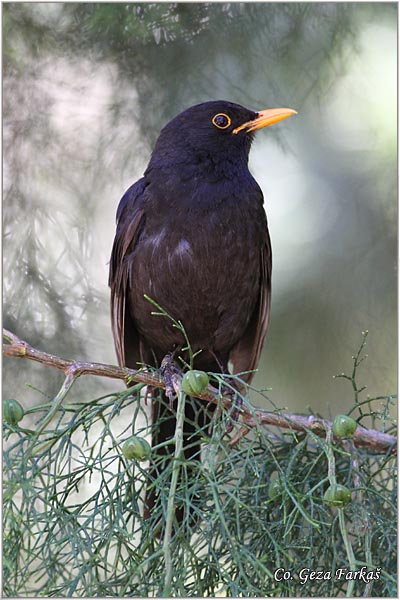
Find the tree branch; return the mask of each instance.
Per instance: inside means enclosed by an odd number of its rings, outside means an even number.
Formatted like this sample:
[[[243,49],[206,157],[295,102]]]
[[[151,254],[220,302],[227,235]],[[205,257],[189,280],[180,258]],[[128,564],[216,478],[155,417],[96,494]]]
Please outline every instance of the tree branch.
[[[82,375],[92,375],[124,380],[127,384],[133,381],[154,387],[165,388],[165,384],[161,378],[143,369],[136,370],[101,363],[77,361],[62,358],[39,350],[34,348],[14,334],[4,329],[3,336],[8,343],[3,345],[3,355],[9,357],[25,358],[62,370],[69,379],[71,386],[75,379]],[[332,423],[326,420],[312,415],[306,416],[288,413],[274,413],[259,409],[247,407],[243,405],[240,410],[240,415],[243,426],[232,442],[235,443],[251,428],[261,424],[276,426],[282,428],[305,432],[309,430],[322,438]],[[356,446],[362,446],[377,452],[395,454],[397,450],[397,438],[392,435],[358,426],[354,434],[353,441]],[[231,407],[232,400],[228,398],[221,398],[217,390],[209,386],[208,391],[195,397],[207,402],[216,403],[221,403],[227,408]]]

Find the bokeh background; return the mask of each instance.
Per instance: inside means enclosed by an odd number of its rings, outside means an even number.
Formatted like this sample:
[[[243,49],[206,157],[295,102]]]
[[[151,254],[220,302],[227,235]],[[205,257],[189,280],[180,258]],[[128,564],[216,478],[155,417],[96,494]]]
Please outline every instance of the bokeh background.
[[[276,405],[298,411],[315,410],[327,417],[352,405],[351,386],[331,376],[352,369],[352,357],[361,340],[361,330],[369,329],[368,356],[360,371],[360,381],[371,395],[394,393],[397,385],[397,3],[323,3],[70,3],[3,3],[3,138],[4,178],[3,207],[3,325],[46,352],[77,359],[116,363],[109,319],[108,266],[118,201],[127,187],[142,175],[161,126],[184,108],[209,99],[228,99],[254,109],[288,106],[298,110],[299,115],[258,133],[251,155],[250,168],[263,189],[273,247],[273,290],[271,323],[255,386],[272,388],[269,394]],[[64,376],[46,367],[14,359],[4,359],[3,394],[33,404],[55,394]],[[89,398],[122,388],[121,382],[83,377],[70,393]]]

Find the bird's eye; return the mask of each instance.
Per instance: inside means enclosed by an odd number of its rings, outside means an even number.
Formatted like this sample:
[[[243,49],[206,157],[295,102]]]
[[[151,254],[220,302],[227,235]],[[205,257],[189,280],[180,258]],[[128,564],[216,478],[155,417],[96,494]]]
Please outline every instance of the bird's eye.
[[[212,122],[217,128],[221,129],[225,129],[231,125],[231,120],[229,116],[224,113],[218,113],[212,118]]]

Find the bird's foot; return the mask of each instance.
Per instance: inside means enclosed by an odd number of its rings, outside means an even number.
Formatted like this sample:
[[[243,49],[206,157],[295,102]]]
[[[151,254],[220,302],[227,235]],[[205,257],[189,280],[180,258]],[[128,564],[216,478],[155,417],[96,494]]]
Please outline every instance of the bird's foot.
[[[163,381],[164,381],[166,394],[169,400],[169,404],[172,409],[173,406],[177,387],[178,375],[182,377],[182,374],[176,366],[173,360],[174,353],[168,353],[162,360],[160,369]]]

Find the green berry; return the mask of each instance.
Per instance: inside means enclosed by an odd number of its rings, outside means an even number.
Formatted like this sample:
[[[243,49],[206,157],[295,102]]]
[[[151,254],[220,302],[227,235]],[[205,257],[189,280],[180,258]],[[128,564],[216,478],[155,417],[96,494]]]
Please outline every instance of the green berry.
[[[335,436],[342,438],[345,437],[352,437],[356,429],[358,424],[353,418],[343,414],[339,414],[335,416],[333,423],[332,430]]]
[[[326,491],[323,498],[324,502],[331,506],[335,506],[341,508],[345,505],[351,502],[351,494],[350,490],[346,487],[337,483],[336,485],[331,485]]]
[[[283,488],[281,480],[278,478],[271,482],[268,489],[268,495],[269,499],[273,501],[276,500],[281,497],[283,492]]]
[[[3,415],[4,421],[12,425],[16,425],[20,421],[21,421],[24,416],[24,410],[21,404],[17,401],[13,399],[8,399],[3,402]]]
[[[139,461],[143,461],[149,458],[151,451],[151,447],[148,442],[144,439],[136,436],[132,436],[123,443],[122,452],[125,458],[130,459],[135,459]]]
[[[181,386],[184,393],[188,395],[195,395],[202,394],[206,389],[209,384],[209,376],[203,371],[195,370],[191,370],[186,372],[182,380]]]

